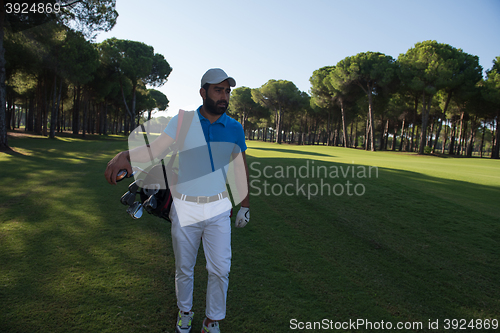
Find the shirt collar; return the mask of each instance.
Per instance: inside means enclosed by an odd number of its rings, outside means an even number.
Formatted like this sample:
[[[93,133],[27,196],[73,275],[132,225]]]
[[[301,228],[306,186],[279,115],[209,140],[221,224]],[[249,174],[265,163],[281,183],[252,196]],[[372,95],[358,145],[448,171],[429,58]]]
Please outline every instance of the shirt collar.
[[[219,123],[226,127],[227,123],[227,119],[228,117],[226,113],[225,113],[221,115],[213,124]],[[200,111],[201,107],[201,105],[197,110],[198,115],[200,119],[200,120],[204,120],[203,119],[210,123],[208,119],[203,116]]]

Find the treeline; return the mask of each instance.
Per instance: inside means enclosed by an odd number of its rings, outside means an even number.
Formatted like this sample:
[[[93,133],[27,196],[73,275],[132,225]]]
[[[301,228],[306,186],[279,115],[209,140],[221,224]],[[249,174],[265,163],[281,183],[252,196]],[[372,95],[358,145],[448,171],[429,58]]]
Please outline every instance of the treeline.
[[[471,55],[449,45],[431,41],[423,41],[395,59],[382,53],[366,52],[347,57],[336,64],[318,69],[310,77],[311,89],[309,94],[300,91],[293,82],[282,80],[270,80],[259,88],[253,89],[241,86],[233,91],[230,103],[230,111],[240,119],[249,138],[301,144],[321,144],[349,147],[362,147],[368,150],[387,150],[408,151],[470,156],[475,150],[481,157],[487,150],[492,158],[499,158],[500,108],[500,57],[495,58],[492,69],[487,70],[485,79],[477,56]]]
[[[100,43],[92,42],[96,32],[110,30],[115,23],[117,15],[114,0],[94,0],[90,1],[73,1],[67,6],[61,5],[59,15],[39,14],[31,12],[16,12],[13,6],[3,25],[3,46],[5,50],[3,60],[5,71],[4,99],[3,124],[7,129],[24,126],[26,131],[54,137],[57,132],[70,131],[76,134],[97,133],[101,134],[127,132],[136,127],[141,115],[147,112],[149,119],[154,109],[165,110],[168,105],[168,98],[160,91],[146,87],[158,87],[164,84],[172,69],[163,56],[154,52],[153,47],[140,42],[113,38]]]
[[[317,69],[310,78],[311,88],[309,93],[300,91],[292,81],[270,80],[258,88],[239,87],[233,90],[229,112],[238,117],[250,139],[301,144],[322,144],[347,147],[362,147],[368,150],[392,150],[472,156],[473,152],[498,158],[500,142],[500,57],[496,58],[484,77],[478,58],[452,46],[434,41],[423,41],[395,59],[379,52],[367,52],[347,57],[336,64]],[[0,148],[7,146],[6,130],[22,126],[28,131],[53,137],[60,131],[70,131],[76,134],[97,133],[128,133],[145,118],[150,120],[153,109],[165,110],[168,106],[168,98],[160,91],[148,88],[164,85],[172,69],[163,56],[154,52],[153,47],[137,41],[109,39],[101,43],[91,42],[97,31],[109,31],[117,20],[113,0],[76,1],[61,8],[59,15],[11,13],[1,17],[0,46],[0,64],[5,70],[0,72]]]

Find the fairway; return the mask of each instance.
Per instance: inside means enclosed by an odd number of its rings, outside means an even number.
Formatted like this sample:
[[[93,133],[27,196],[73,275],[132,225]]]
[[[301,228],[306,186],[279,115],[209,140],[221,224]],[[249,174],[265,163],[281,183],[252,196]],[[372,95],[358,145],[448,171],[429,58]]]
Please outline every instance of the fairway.
[[[451,158],[389,152],[373,152],[335,147],[282,145],[249,140],[247,154],[251,185],[251,221],[245,228],[232,230],[233,255],[228,296],[227,319],[221,323],[221,332],[282,332],[326,330],[340,332],[410,332],[491,331],[500,318],[500,218],[498,212],[500,193],[500,160]],[[177,309],[174,286],[174,265],[169,223],[147,214],[138,220],[131,219],[119,201],[128,184],[108,185],[103,176],[107,161],[128,144],[120,136],[90,137],[86,140],[66,136],[52,140],[38,137],[9,139],[14,152],[0,154],[3,186],[0,197],[0,332],[173,332]],[[200,331],[203,317],[207,279],[203,252],[200,248],[195,274],[194,313],[193,333]],[[362,321],[364,326],[335,329],[339,324]],[[395,329],[399,323],[408,329]],[[436,323],[439,329],[430,329]]]

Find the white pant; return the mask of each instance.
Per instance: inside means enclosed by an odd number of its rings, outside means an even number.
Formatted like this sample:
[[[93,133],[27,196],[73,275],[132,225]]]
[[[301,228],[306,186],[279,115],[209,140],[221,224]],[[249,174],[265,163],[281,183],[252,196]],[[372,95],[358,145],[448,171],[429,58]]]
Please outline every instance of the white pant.
[[[206,266],[208,273],[208,281],[206,299],[206,316],[213,320],[221,320],[225,318],[226,310],[226,301],[231,260],[231,228],[230,213],[231,203],[228,198],[205,204],[198,204],[174,198],[171,213],[172,226],[171,230],[176,269],[175,280],[177,303],[180,310],[186,312],[191,311],[193,299],[194,268],[200,243],[203,239],[203,247],[206,259]],[[198,210],[198,214],[205,214],[210,217],[200,222],[184,225],[179,222],[179,215],[177,211],[181,212]]]

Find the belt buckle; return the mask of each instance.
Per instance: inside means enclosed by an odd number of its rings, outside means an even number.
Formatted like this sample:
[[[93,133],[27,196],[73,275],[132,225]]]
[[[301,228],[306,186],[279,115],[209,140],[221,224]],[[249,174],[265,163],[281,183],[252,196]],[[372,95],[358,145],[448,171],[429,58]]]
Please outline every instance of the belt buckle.
[[[204,203],[208,203],[209,201],[209,197],[207,196],[198,196],[197,199],[197,204]],[[204,202],[200,202],[200,198],[204,199],[205,200]]]

